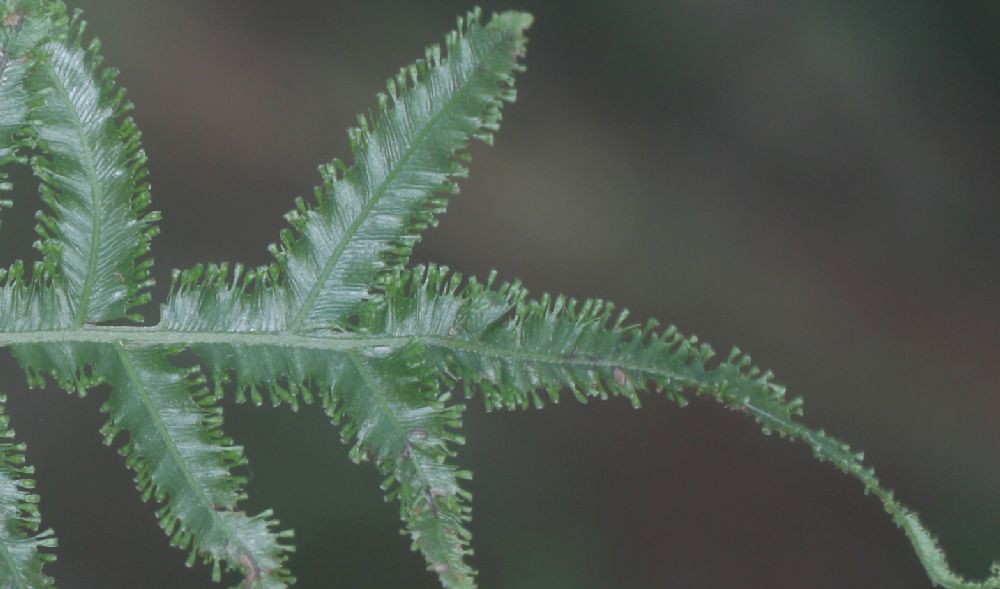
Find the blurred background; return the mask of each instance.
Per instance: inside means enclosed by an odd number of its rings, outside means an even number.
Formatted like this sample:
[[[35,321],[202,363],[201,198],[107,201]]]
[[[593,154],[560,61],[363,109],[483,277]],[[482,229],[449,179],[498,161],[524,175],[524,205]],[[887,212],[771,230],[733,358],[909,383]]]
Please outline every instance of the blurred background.
[[[493,267],[533,289],[612,299],[631,309],[637,322],[654,315],[725,350],[737,343],[806,402],[806,420],[862,447],[887,484],[926,519],[961,572],[981,577],[1000,552],[1000,395],[1000,203],[1000,3],[942,1],[498,0],[484,9],[530,9],[537,18],[517,104],[505,108],[505,125],[494,148],[473,147],[472,177],[414,256],[482,277]],[[907,542],[857,482],[810,458],[808,449],[761,435],[749,420],[703,401],[682,410],[652,396],[638,412],[621,400],[579,406],[569,401],[541,412],[486,414],[477,399],[469,404],[461,463],[474,471],[476,564],[484,589],[809,588],[917,588],[930,586]],[[160,301],[172,268],[223,260],[263,263],[295,195],[311,193],[317,163],[348,156],[345,128],[371,106],[386,78],[441,37],[470,5],[459,1],[77,0],[129,92],[151,161],[155,206],[164,212],[163,233],[154,243]],[[246,447],[252,468],[249,511],[272,507],[299,539],[291,564],[303,587],[427,588],[438,585],[398,531],[397,506],[383,502],[373,468],[350,465],[336,431],[321,413],[229,406],[227,430]],[[212,587],[206,567],[184,568],[185,554],[169,548],[116,453],[99,442],[101,390],[80,401],[53,390],[24,392],[20,371],[4,356],[2,367],[15,426],[36,466],[46,524],[58,530],[61,547],[52,572],[65,589]],[[15,210],[5,214],[0,263],[31,255],[33,201],[23,183]]]

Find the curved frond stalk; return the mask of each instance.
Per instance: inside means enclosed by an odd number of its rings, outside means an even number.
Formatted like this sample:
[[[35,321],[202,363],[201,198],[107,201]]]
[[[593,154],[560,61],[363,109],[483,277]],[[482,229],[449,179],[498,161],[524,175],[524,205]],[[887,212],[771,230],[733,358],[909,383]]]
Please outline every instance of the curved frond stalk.
[[[683,337],[673,326],[661,331],[654,320],[643,326],[626,324],[628,312],[615,313],[612,304],[597,300],[578,302],[563,297],[529,300],[525,289],[515,283],[494,287],[494,275],[484,284],[471,279],[467,284],[444,268],[432,266],[401,274],[386,287],[384,299],[367,307],[360,320],[367,331],[415,338],[429,347],[429,361],[439,363],[440,370],[465,384],[467,396],[474,394],[473,385],[479,385],[488,408],[509,409],[544,406],[543,391],[555,403],[561,390],[568,389],[580,400],[622,396],[638,407],[640,391],[660,392],[684,405],[688,393],[710,397],[758,422],[766,434],[774,432],[790,440],[806,442],[817,459],[832,463],[836,468],[860,481],[865,491],[878,497],[895,524],[903,530],[932,581],[949,589],[995,589],[1000,587],[1000,563],[994,564],[992,575],[984,581],[968,581],[951,569],[938,543],[913,511],[901,504],[878,480],[873,469],[863,464],[863,456],[838,439],[801,423],[802,399],[786,399],[784,387],[774,382],[772,374],[755,367],[749,357],[734,349],[724,361],[712,362],[714,350],[694,337]]]
[[[404,69],[388,83],[388,94],[379,94],[376,112],[349,132],[354,162],[349,168],[340,160],[322,168],[323,184],[316,189],[316,205],[309,205],[299,198],[297,209],[286,215],[292,229],[282,232],[282,246],[272,248],[287,285],[291,302],[286,327],[292,331],[339,326],[368,295],[378,275],[386,269],[403,265],[423,229],[436,223],[435,216],[446,207],[445,195],[458,192],[452,179],[466,175],[464,148],[472,137],[488,142],[500,124],[502,102],[514,100],[513,73],[521,69],[517,59],[525,53],[526,39],[523,33],[532,21],[528,15],[516,13],[497,15],[486,25],[481,24],[478,11],[470,14],[446,40],[444,53],[438,45],[429,48],[424,59]]]
[[[39,73],[28,83],[29,92],[40,98],[40,104],[30,113],[32,131],[38,142],[39,154],[31,162],[42,183],[42,197],[52,213],[39,215],[38,231],[42,239],[39,246],[50,263],[57,266],[74,307],[74,325],[126,319],[138,321],[142,318],[129,312],[131,308],[149,301],[151,259],[146,258],[159,214],[145,212],[150,203],[145,154],[140,146],[140,134],[132,119],[125,116],[131,105],[125,101],[124,92],[115,88],[116,70],[102,68],[98,42],[93,40],[85,50],[81,45],[84,23],[74,20],[65,35],[45,45],[38,63]]]
[[[53,587],[52,581],[44,572],[44,565],[56,558],[48,550],[56,547],[57,541],[51,530],[39,532],[40,516],[38,509],[38,496],[33,493],[34,481],[30,479],[34,469],[25,463],[24,455],[25,445],[16,442],[4,408],[5,397],[0,394],[0,587],[7,589],[41,589]]]
[[[218,581],[224,568],[244,575],[246,589],[281,589],[289,586],[293,580],[284,564],[290,547],[285,543],[292,532],[275,532],[271,511],[251,517],[238,509],[238,503],[245,498],[246,477],[232,472],[246,464],[243,451],[221,432],[222,412],[198,371],[171,366],[167,352],[158,348],[133,348],[120,343],[108,344],[60,344],[15,346],[15,355],[27,372],[30,386],[42,386],[46,375],[54,377],[63,389],[83,392],[99,383],[109,383],[112,392],[102,408],[110,417],[101,432],[110,446],[121,432],[129,437],[120,451],[135,472],[138,488],[146,501],[152,499],[162,504],[156,516],[175,547],[190,551],[189,565],[200,558],[213,564],[213,577]]]

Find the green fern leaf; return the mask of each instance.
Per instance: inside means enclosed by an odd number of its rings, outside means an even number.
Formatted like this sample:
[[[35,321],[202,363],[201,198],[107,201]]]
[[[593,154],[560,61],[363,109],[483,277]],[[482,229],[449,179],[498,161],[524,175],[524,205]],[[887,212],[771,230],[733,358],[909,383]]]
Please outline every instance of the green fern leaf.
[[[110,386],[103,432],[109,444],[125,433],[123,452],[144,497],[161,504],[157,516],[173,544],[212,564],[216,581],[225,569],[243,574],[243,588],[278,589],[293,583],[285,566],[288,532],[275,532],[269,511],[252,517],[239,510],[246,481],[237,471],[246,464],[242,449],[222,434],[219,401],[226,383],[234,381],[238,401],[319,404],[341,429],[354,462],[372,461],[384,477],[386,496],[398,501],[405,531],[446,588],[475,589],[475,572],[469,565],[469,495],[458,483],[471,475],[452,465],[463,408],[448,392],[460,383],[469,398],[481,393],[488,409],[542,407],[568,390],[580,400],[621,396],[638,406],[642,392],[659,392],[683,404],[691,394],[706,396],[755,419],[765,430],[809,445],[816,456],[858,479],[906,533],[933,582],[950,589],[998,589],[1000,566],[986,582],[970,582],[953,573],[938,545],[913,512],[900,505],[845,443],[801,423],[801,404],[737,350],[719,362],[709,346],[656,324],[632,325],[608,303],[547,297],[532,301],[520,284],[467,281],[438,266],[404,270],[413,244],[444,208],[455,178],[465,175],[465,147],[472,137],[488,141],[499,124],[501,103],[513,99],[513,74],[519,70],[530,16],[513,12],[498,15],[484,25],[475,11],[438,47],[391,81],[374,114],[350,132],[354,165],[335,162],[325,168],[314,206],[300,200],[271,265],[247,271],[241,266],[199,266],[177,274],[157,327],[99,325],[110,320],[139,319],[129,309],[148,300],[150,261],[145,259],[157,216],[148,212],[145,158],[112,71],[101,70],[96,43],[83,50],[81,22],[65,20],[59,1],[0,0],[0,166],[30,157],[51,214],[39,216],[43,259],[28,270],[21,261],[0,272],[0,346],[10,347],[34,387],[53,377],[64,389],[82,394],[102,383]],[[41,532],[21,447],[14,444],[0,403],[0,583],[12,587],[50,587],[41,569],[53,536]],[[193,351],[212,376],[212,392],[200,370],[171,363],[181,349]]]
[[[176,545],[191,548],[191,556],[213,561],[218,578],[221,566],[244,573],[247,587],[285,587],[291,580],[283,566],[286,548],[280,541],[286,534],[272,532],[267,513],[251,518],[236,509],[245,480],[230,472],[244,463],[242,452],[220,433],[221,413],[196,379],[169,366],[166,349],[134,350],[115,342],[73,345],[60,336],[60,331],[88,323],[136,317],[128,315],[128,308],[147,301],[149,261],[144,259],[157,215],[142,213],[149,201],[145,163],[134,124],[128,118],[119,123],[126,109],[122,93],[113,89],[114,71],[99,69],[98,45],[93,43],[84,51],[80,39],[84,26],[80,21],[39,20],[52,25],[49,36],[38,37],[32,48],[30,72],[21,77],[19,101],[31,110],[18,114],[36,144],[32,165],[42,181],[42,196],[54,215],[39,217],[44,260],[36,264],[29,278],[20,262],[0,274],[0,327],[5,333],[44,332],[52,336],[50,342],[10,346],[33,386],[43,385],[45,375],[53,375],[63,388],[83,393],[98,383],[109,382],[113,392],[104,407],[112,418],[105,430],[109,444],[119,431],[130,437],[123,450],[145,496],[163,503],[158,517]]]
[[[450,179],[467,174],[458,156],[472,136],[488,142],[499,125],[502,100],[513,100],[512,74],[519,69],[517,60],[525,51],[524,29],[531,24],[528,16],[511,13],[501,15],[482,26],[475,11],[446,40],[444,54],[438,46],[429,47],[426,57],[388,81],[388,94],[380,94],[376,113],[349,132],[355,163],[349,168],[339,161],[323,168],[323,185],[316,190],[316,207],[298,201],[298,209],[286,215],[294,230],[283,232],[281,247],[273,250],[286,277],[290,304],[286,327],[291,331],[342,325],[348,314],[367,296],[377,275],[387,267],[403,265],[421,229],[435,223],[434,216],[445,208],[444,194],[458,191]]]
[[[495,274],[484,284],[472,279],[466,283],[443,267],[429,266],[402,273],[386,286],[383,298],[370,304],[360,320],[366,332],[416,339],[426,346],[429,362],[437,364],[441,373],[464,384],[467,397],[476,394],[472,385],[479,385],[488,408],[512,409],[544,406],[543,391],[555,403],[561,390],[568,389],[583,403],[590,398],[624,397],[638,408],[640,391],[660,392],[683,405],[687,394],[707,396],[755,420],[767,435],[774,432],[785,438],[806,443],[815,456],[860,481],[866,492],[878,497],[895,524],[906,534],[933,583],[951,589],[995,589],[1000,586],[1000,562],[993,565],[993,575],[981,582],[970,581],[953,572],[939,544],[913,512],[895,499],[893,493],[881,485],[872,468],[864,466],[862,453],[853,452],[845,442],[801,424],[802,399],[786,399],[784,387],[773,381],[773,375],[754,366],[750,358],[735,348],[724,361],[712,363],[714,350],[694,337],[684,337],[673,327],[659,332],[656,320],[642,326],[627,324],[628,311],[615,313],[612,305],[601,300],[576,301],[563,297],[530,300],[520,283],[507,283],[494,287]]]
[[[231,475],[232,470],[245,464],[242,449],[221,433],[222,414],[197,371],[182,371],[171,366],[161,351],[128,349],[120,344],[114,347],[118,361],[112,366],[99,367],[111,385],[112,393],[104,408],[111,418],[103,432],[109,442],[121,431],[127,432],[129,438],[122,452],[137,473],[140,489],[145,498],[154,497],[165,504],[157,516],[176,547],[192,549],[192,557],[203,555],[215,563],[217,580],[219,562],[245,574],[247,587],[273,588],[286,587],[291,580],[283,566],[287,549],[280,541],[286,534],[273,534],[269,511],[252,518],[236,510],[237,504],[244,496],[245,477]]]
[[[235,376],[238,402],[249,399],[259,406],[267,393],[273,404],[287,403],[298,409],[299,398],[313,404],[313,391],[319,391],[321,405],[336,423],[343,422],[342,439],[353,447],[349,453],[354,462],[371,461],[386,478],[384,486],[389,498],[399,500],[401,516],[415,548],[423,554],[430,569],[437,573],[447,588],[473,588],[474,571],[465,563],[470,536],[464,525],[468,518],[468,494],[459,487],[459,480],[470,476],[446,463],[454,455],[449,446],[463,442],[453,431],[460,426],[461,406],[449,405],[449,395],[440,393],[433,371],[424,364],[422,347],[405,338],[389,338],[382,342],[362,341],[338,332],[311,332],[307,334],[270,333],[263,330],[277,300],[268,280],[256,275],[244,275],[239,267],[233,279],[226,266],[198,267],[176,276],[174,290],[164,311],[160,329],[179,339],[202,339],[190,347],[213,372],[213,379],[218,387]],[[229,329],[212,318],[232,318],[237,310],[244,321]]]
[[[44,375],[52,375],[64,389],[84,392],[95,385],[107,382],[112,392],[102,408],[110,417],[102,432],[109,446],[123,432],[129,437],[120,451],[135,474],[142,497],[163,503],[156,516],[175,546],[190,550],[190,563],[199,558],[214,564],[214,578],[219,579],[222,565],[245,576],[247,588],[272,589],[287,587],[292,580],[283,564],[289,547],[283,543],[290,533],[273,531],[270,511],[251,518],[237,508],[247,479],[232,472],[246,464],[241,448],[221,433],[222,414],[198,370],[176,368],[169,363],[166,350],[128,347],[120,343],[60,344],[14,346],[15,356],[28,373],[31,386],[44,385]]]
[[[464,474],[445,464],[448,440],[455,440],[444,425],[457,423],[459,408],[447,408],[434,391],[412,396],[423,403],[429,422],[416,423],[409,413],[419,406],[402,403],[407,387],[390,387],[363,357],[348,351],[332,352],[336,338],[315,330],[343,326],[351,311],[368,296],[380,272],[404,262],[419,230],[427,227],[446,202],[434,194],[455,189],[448,178],[466,173],[456,158],[471,137],[487,140],[498,125],[502,100],[513,100],[512,78],[525,47],[524,30],[530,23],[529,17],[508,12],[482,26],[478,12],[472,13],[446,41],[446,54],[430,47],[426,58],[388,82],[389,96],[380,96],[378,115],[350,133],[356,165],[338,170],[339,163],[325,169],[315,209],[301,203],[288,217],[296,233],[285,233],[282,248],[275,250],[280,264],[246,273],[239,267],[230,279],[227,266],[199,267],[175,276],[175,287],[161,313],[161,329],[173,332],[268,334],[271,343],[204,342],[191,346],[222,384],[235,373],[239,398],[247,393],[259,405],[265,390],[275,404],[286,402],[297,408],[300,396],[310,402],[313,389],[333,391],[323,398],[327,411],[337,418],[346,416],[345,436],[356,434],[354,458],[363,447],[392,482],[389,495],[400,500],[402,516],[415,544],[447,587],[472,587],[473,572],[464,561],[468,544],[466,496],[455,480]],[[359,390],[382,402],[365,404]],[[373,430],[356,429],[356,424],[382,424]],[[295,334],[305,328],[313,329],[308,340]],[[420,443],[407,439],[408,431],[419,432]]]
[[[38,497],[32,493],[34,482],[29,478],[34,469],[25,464],[24,455],[25,446],[14,441],[14,432],[9,427],[9,420],[4,409],[5,397],[0,394],[0,587],[12,589],[43,589],[53,586],[52,580],[43,573],[43,566],[55,558],[47,549],[55,548],[57,541],[50,530],[39,532],[40,518],[37,506]]]
[[[148,302],[150,260],[143,259],[156,230],[153,225],[159,214],[144,212],[150,201],[144,153],[139,145],[139,132],[130,118],[121,119],[130,106],[124,100],[124,93],[114,88],[115,70],[100,70],[99,43],[93,41],[86,50],[81,46],[82,22],[74,21],[66,34],[45,45],[37,62],[38,74],[29,79],[29,91],[42,101],[31,113],[31,126],[41,153],[32,159],[34,170],[42,182],[42,198],[52,211],[51,215],[39,215],[40,248],[53,265],[57,257],[63,282],[74,307],[73,325],[124,319],[141,320],[140,316],[129,314],[129,308]]]
[[[470,495],[459,486],[458,480],[472,477],[445,462],[454,455],[448,443],[461,444],[465,441],[452,431],[460,427],[462,406],[447,405],[451,395],[439,393],[432,373],[424,368],[421,347],[412,345],[385,358],[377,350],[373,353],[347,352],[350,366],[324,403],[335,422],[346,419],[342,434],[346,441],[354,439],[351,457],[356,461],[371,460],[387,478],[383,486],[390,498],[400,501],[401,516],[412,539],[414,548],[423,554],[430,570],[436,573],[446,588],[474,588],[474,572],[464,560],[471,552],[468,546],[471,536],[464,526],[468,519]]]

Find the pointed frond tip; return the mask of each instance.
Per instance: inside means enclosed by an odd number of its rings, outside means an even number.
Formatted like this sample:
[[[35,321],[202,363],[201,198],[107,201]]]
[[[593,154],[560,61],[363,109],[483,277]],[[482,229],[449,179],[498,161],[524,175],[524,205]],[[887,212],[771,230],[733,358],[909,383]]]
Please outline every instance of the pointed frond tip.
[[[314,203],[298,198],[296,209],[285,215],[290,226],[281,233],[280,243],[271,247],[290,298],[288,329],[294,331],[341,326],[385,274],[404,265],[423,230],[436,224],[436,217],[445,210],[448,196],[459,192],[455,180],[467,176],[467,145],[474,138],[491,144],[494,133],[500,128],[502,104],[515,100],[514,73],[524,70],[519,60],[524,56],[527,42],[524,31],[532,19],[523,13],[504,13],[483,24],[478,10],[459,20],[459,27],[446,37],[443,47],[435,44],[426,50],[424,58],[405,68],[387,82],[386,91],[377,95],[377,107],[348,132],[354,164],[336,160],[321,168],[322,183],[315,191]]]
[[[34,481],[30,478],[34,470],[24,462],[25,445],[16,442],[5,411],[5,397],[0,393],[0,587],[7,589],[45,589],[53,586],[52,580],[44,572],[44,565],[55,558],[49,550],[56,547],[57,541],[51,530],[39,531],[41,521],[38,507],[39,497],[33,493]]]
[[[582,301],[545,295],[534,301],[519,283],[497,284],[495,273],[484,283],[471,279],[467,281],[443,267],[432,265],[397,274],[385,287],[383,295],[363,309],[360,320],[363,331],[413,338],[426,346],[428,362],[437,364],[440,373],[464,384],[467,397],[475,395],[478,385],[488,409],[544,406],[543,392],[556,403],[562,390],[569,389],[579,401],[620,395],[637,407],[641,391],[659,392],[683,404],[689,394],[713,398],[727,407],[754,418],[767,434],[774,432],[787,439],[806,443],[819,461],[825,461],[861,482],[865,491],[878,497],[896,525],[903,530],[934,584],[950,589],[997,589],[1000,585],[1000,563],[994,565],[992,576],[982,581],[969,581],[953,571],[939,545],[914,512],[900,503],[879,481],[873,469],[863,464],[863,456],[838,439],[802,424],[802,399],[786,397],[784,386],[774,382],[772,373],[756,368],[749,356],[735,349],[723,360],[714,360],[714,349],[692,337],[684,337],[672,326],[661,331],[654,320],[641,326],[627,323],[628,311],[615,312],[612,304],[597,300]]]

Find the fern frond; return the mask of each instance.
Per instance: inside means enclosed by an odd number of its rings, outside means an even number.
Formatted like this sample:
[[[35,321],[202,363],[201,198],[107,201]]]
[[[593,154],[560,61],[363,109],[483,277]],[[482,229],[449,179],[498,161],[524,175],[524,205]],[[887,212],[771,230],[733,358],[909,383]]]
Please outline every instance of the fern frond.
[[[423,554],[430,570],[436,573],[444,586],[450,589],[473,589],[475,572],[466,563],[471,536],[464,526],[468,519],[470,494],[459,487],[459,480],[471,478],[471,474],[457,469],[446,462],[455,455],[448,444],[462,444],[465,440],[453,431],[461,426],[461,406],[449,405],[450,395],[440,393],[432,372],[424,367],[421,346],[411,345],[400,351],[390,354],[376,350],[367,353],[347,352],[349,368],[323,400],[327,411],[336,422],[345,421],[342,433],[345,442],[354,441],[350,454],[354,461],[371,460],[386,477],[383,487],[389,498],[399,500],[401,517],[416,549]]]
[[[336,423],[343,422],[342,439],[351,446],[350,457],[356,462],[371,460],[386,478],[384,486],[388,497],[400,501],[400,513],[415,548],[423,554],[429,566],[448,588],[473,588],[474,571],[465,563],[470,535],[464,527],[468,517],[468,494],[460,488],[458,481],[471,475],[446,463],[453,454],[448,445],[463,443],[454,431],[460,424],[461,407],[448,404],[449,396],[440,394],[433,371],[424,364],[424,350],[410,339],[392,338],[379,346],[377,341],[352,346],[345,333],[313,332],[307,335],[270,334],[263,330],[280,300],[271,297],[281,292],[266,277],[236,269],[232,276],[226,266],[208,266],[177,274],[169,305],[164,307],[160,329],[173,335],[218,333],[221,340],[194,344],[190,349],[210,368],[217,387],[234,378],[238,403],[249,399],[260,406],[267,394],[275,405],[287,403],[297,410],[300,399],[313,404],[317,395],[323,407]],[[233,317],[236,310],[243,320],[230,327],[218,321]],[[241,334],[245,337],[226,338],[224,334]]]
[[[10,347],[34,387],[53,377],[63,388],[83,394],[98,384],[110,385],[103,434],[108,445],[125,433],[121,452],[135,473],[139,492],[161,505],[156,515],[174,545],[190,551],[189,561],[211,562],[216,581],[224,570],[242,573],[244,589],[280,589],[294,582],[285,566],[290,532],[277,532],[269,511],[252,517],[240,510],[245,484],[243,450],[221,432],[223,384],[234,381],[237,401],[292,405],[317,403],[339,425],[354,462],[371,461],[383,476],[387,498],[398,500],[405,533],[448,589],[475,589],[467,524],[470,495],[458,484],[472,475],[452,465],[463,409],[448,392],[460,382],[467,398],[481,393],[488,410],[542,407],[568,390],[580,401],[619,396],[638,406],[643,392],[661,393],[683,405],[691,395],[707,396],[754,419],[766,432],[809,444],[815,456],[859,480],[906,533],[933,582],[950,589],[1000,589],[1000,563],[986,582],[967,581],[952,571],[937,543],[913,512],[898,502],[847,444],[801,423],[802,405],[737,349],[720,362],[709,345],[653,322],[634,326],[608,302],[544,296],[533,301],[519,284],[469,281],[438,266],[403,269],[422,230],[435,223],[465,170],[470,139],[489,141],[500,123],[502,102],[511,101],[531,18],[523,13],[501,13],[484,25],[474,10],[440,46],[390,80],[374,112],[349,132],[354,163],[326,165],[313,204],[299,199],[269,265],[247,271],[241,266],[199,266],[176,275],[157,327],[97,325],[122,319],[141,320],[130,309],[148,300],[150,260],[146,258],[158,215],[149,212],[144,152],[113,70],[102,69],[96,41],[84,47],[82,21],[67,18],[57,0],[0,0],[0,167],[30,159],[50,212],[38,216],[43,258],[28,269],[21,261],[0,272],[0,347]],[[42,531],[21,446],[14,443],[0,396],[0,586],[50,587],[41,569],[56,539]],[[170,363],[182,349],[192,351],[212,375],[214,392],[200,370]],[[0,191],[10,190],[5,176],[0,176]]]
[[[40,153],[31,160],[36,174],[42,182],[42,197],[52,214],[39,214],[40,249],[59,270],[74,306],[74,325],[125,319],[142,320],[129,309],[149,301],[151,259],[145,259],[159,214],[145,212],[150,202],[145,155],[141,148],[138,131],[132,119],[124,116],[131,107],[125,100],[123,91],[115,89],[116,70],[102,69],[98,42],[92,41],[85,50],[82,45],[83,23],[74,19],[65,34],[45,45],[38,60],[39,73],[28,82],[29,93],[40,97],[40,104],[29,114]]]
[[[289,334],[306,329],[343,327],[350,312],[366,298],[386,265],[403,264],[419,232],[446,203],[437,193],[455,190],[449,179],[466,173],[457,157],[472,136],[486,140],[499,123],[501,101],[513,99],[512,76],[525,44],[523,31],[531,22],[526,15],[500,15],[483,27],[476,12],[447,38],[445,56],[436,46],[427,51],[427,60],[403,70],[389,85],[389,95],[380,95],[378,115],[350,133],[355,163],[350,169],[338,163],[323,169],[324,183],[317,191],[315,208],[298,201],[298,209],[287,216],[294,229],[283,234],[283,247],[274,249],[278,264],[248,272],[238,267],[230,279],[227,266],[201,267],[175,275],[173,291],[161,313],[161,329],[178,332]],[[370,369],[367,360],[349,351],[339,353],[280,341],[261,345],[230,343],[194,344],[192,348],[221,384],[234,373],[239,399],[247,392],[255,403],[262,403],[262,391],[269,392],[273,403],[311,401],[315,390],[333,417],[347,417],[344,436],[356,435],[354,458],[363,447],[389,479],[387,491],[401,502],[401,514],[414,543],[447,587],[472,587],[473,571],[464,563],[469,535],[463,527],[467,508],[456,479],[461,473],[443,463],[448,456],[446,425],[457,423],[459,409],[446,407],[433,393],[410,393],[398,383],[384,382],[385,374]],[[414,420],[414,415],[423,415],[427,422]]]
[[[146,499],[153,497],[165,504],[158,514],[161,524],[175,545],[183,549],[192,547],[192,559],[201,554],[215,563],[218,578],[218,564],[223,563],[245,575],[248,587],[272,588],[285,587],[290,580],[283,564],[287,547],[281,544],[282,534],[273,534],[269,511],[252,518],[236,510],[237,504],[244,496],[245,477],[232,475],[232,470],[246,464],[242,450],[221,432],[222,412],[204,386],[204,380],[197,371],[183,371],[170,366],[164,353],[154,350],[131,350],[119,345],[114,347],[118,359],[114,370],[102,369],[113,391],[104,408],[111,419],[103,431],[109,443],[121,431],[127,432],[129,439],[121,452],[136,471],[140,489]]]
[[[57,380],[62,388],[83,392],[99,383],[109,383],[112,392],[102,408],[110,417],[102,432],[108,445],[121,433],[129,436],[120,451],[135,472],[138,488],[145,500],[153,499],[162,504],[156,516],[175,547],[190,550],[189,564],[199,558],[214,563],[213,575],[218,581],[222,567],[245,575],[245,587],[256,589],[280,589],[293,582],[284,564],[289,547],[284,543],[291,532],[275,532],[270,511],[252,517],[237,509],[244,496],[245,477],[231,472],[246,464],[242,450],[221,432],[222,413],[197,370],[176,368],[169,363],[166,350],[127,347],[123,344],[53,344],[14,347],[15,356],[28,372],[29,384],[39,387],[47,374]]]
[[[429,362],[438,362],[441,372],[465,384],[467,396],[475,393],[471,385],[479,385],[488,409],[509,409],[544,406],[543,392],[556,403],[561,390],[568,389],[581,401],[620,395],[638,407],[640,391],[659,392],[684,405],[687,394],[707,396],[756,420],[766,434],[774,432],[790,440],[806,442],[817,459],[832,463],[836,468],[860,481],[866,492],[877,496],[896,525],[904,531],[932,581],[949,589],[995,589],[1000,586],[1000,563],[994,564],[992,577],[980,582],[966,580],[951,569],[938,543],[913,512],[895,499],[893,493],[881,485],[872,468],[863,465],[863,455],[852,451],[848,445],[820,430],[812,429],[801,423],[802,400],[785,398],[785,388],[773,381],[773,375],[754,366],[750,358],[735,348],[724,361],[713,363],[714,350],[694,337],[683,337],[673,326],[661,331],[654,320],[642,326],[627,323],[628,311],[615,313],[612,304],[594,299],[580,303],[564,297],[531,299],[518,283],[495,286],[495,274],[484,284],[450,274],[447,268],[432,266],[401,274],[386,286],[384,298],[369,305],[360,321],[367,332],[419,339],[429,350]]]
[[[349,168],[338,162],[324,169],[324,185],[317,190],[315,208],[298,201],[298,209],[287,216],[294,230],[283,233],[282,246],[274,249],[278,264],[244,273],[241,267],[230,277],[227,266],[201,267],[175,275],[174,287],[161,315],[161,328],[173,332],[296,334],[307,328],[318,338],[336,336],[322,329],[343,328],[350,313],[370,294],[381,271],[404,263],[419,231],[431,223],[446,203],[437,193],[456,191],[450,178],[466,174],[459,155],[471,137],[487,140],[499,124],[501,101],[513,99],[513,76],[525,47],[524,31],[530,24],[530,16],[512,13],[496,16],[484,27],[476,11],[447,38],[445,55],[436,46],[428,50],[427,59],[405,69],[388,84],[389,95],[380,95],[378,115],[350,132],[355,164]],[[268,344],[196,343],[192,348],[212,371],[218,384],[235,373],[238,395],[246,393],[260,405],[264,389],[275,403],[311,401],[314,391],[341,393],[321,397],[334,417],[347,416],[346,435],[357,434],[356,447],[375,452],[377,465],[397,486],[386,489],[401,502],[401,512],[415,545],[448,587],[472,587],[473,571],[464,563],[469,535],[462,526],[467,516],[455,469],[443,463],[448,454],[445,427],[433,421],[403,430],[398,424],[410,421],[404,408],[391,403],[359,404],[358,386],[377,399],[405,399],[406,389],[393,389],[357,355],[294,345],[294,337]],[[432,416],[439,412],[446,423],[456,423],[458,409],[445,409],[443,400],[417,394]],[[383,424],[373,435],[350,424]],[[428,437],[418,444],[406,438],[410,429]],[[355,388],[345,388],[343,382],[356,381]]]
[[[406,68],[388,82],[388,94],[379,94],[376,112],[349,132],[355,163],[349,167],[339,161],[322,168],[323,184],[317,188],[315,206],[299,200],[297,208],[286,216],[292,228],[283,232],[281,247],[271,248],[286,279],[291,305],[286,327],[292,331],[341,325],[349,313],[367,297],[378,274],[386,268],[403,264],[422,229],[436,222],[434,217],[446,207],[445,194],[458,192],[452,179],[466,175],[462,152],[471,137],[490,142],[492,132],[499,128],[501,102],[513,100],[513,73],[519,70],[518,58],[525,52],[524,30],[531,24],[528,15],[513,13],[500,14],[483,26],[476,10],[446,39],[444,52],[436,45],[426,51],[426,58]]]
[[[241,288],[218,279],[217,272],[202,286],[216,289],[208,294],[195,287],[205,268],[195,268],[185,273],[186,289],[176,289],[164,312],[164,316],[192,318],[191,305],[205,306],[196,316],[207,317],[208,328],[297,332],[304,329],[343,328],[350,313],[377,287],[377,276],[404,263],[421,230],[434,223],[434,216],[446,206],[445,194],[458,190],[452,179],[465,175],[463,150],[472,137],[487,141],[499,127],[501,103],[514,100],[513,73],[522,69],[517,60],[524,54],[530,17],[520,13],[503,13],[482,26],[478,10],[459,20],[459,28],[446,37],[445,50],[433,45],[426,52],[426,58],[405,69],[388,82],[388,94],[379,94],[377,112],[369,119],[362,117],[361,126],[349,131],[355,163],[350,167],[339,160],[322,168],[323,184],[315,190],[315,205],[298,198],[296,210],[285,215],[292,227],[282,232],[282,244],[271,248],[277,264],[244,273],[241,267],[234,275]],[[172,306],[185,307],[185,312],[171,313]],[[265,288],[263,292],[252,292],[255,285]]]
[[[48,551],[58,544],[51,530],[39,532],[40,520],[37,495],[33,494],[34,482],[30,477],[34,470],[24,462],[25,445],[16,442],[5,411],[5,397],[0,394],[0,587],[12,589],[42,589],[53,587],[52,581],[44,572],[44,565],[56,558]]]

